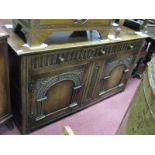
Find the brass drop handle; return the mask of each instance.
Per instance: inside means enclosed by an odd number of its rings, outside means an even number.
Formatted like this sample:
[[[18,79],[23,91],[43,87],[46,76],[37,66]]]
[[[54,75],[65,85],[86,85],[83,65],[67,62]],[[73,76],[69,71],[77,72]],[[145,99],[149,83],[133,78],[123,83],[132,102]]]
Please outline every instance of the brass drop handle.
[[[72,20],[74,24],[84,24],[89,20],[87,19],[74,19]]]
[[[60,63],[63,63],[65,59],[63,58],[65,57],[59,56],[58,58]]]
[[[103,50],[102,50],[99,52],[103,55],[107,52]]]
[[[130,50],[134,49],[134,46],[133,45],[129,45],[128,48]]]

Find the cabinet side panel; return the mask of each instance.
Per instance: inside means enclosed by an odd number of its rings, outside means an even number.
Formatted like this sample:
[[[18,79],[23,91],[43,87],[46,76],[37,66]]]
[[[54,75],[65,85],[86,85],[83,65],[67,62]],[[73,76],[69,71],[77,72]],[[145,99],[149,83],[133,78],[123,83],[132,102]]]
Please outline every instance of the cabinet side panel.
[[[21,114],[22,116],[21,107],[21,92],[20,87],[21,83],[20,76],[20,57],[19,57],[14,53],[13,48],[12,50],[9,46],[9,59],[10,63],[9,67],[10,73],[10,86],[11,96],[11,100],[12,108],[15,120],[18,126],[21,127]]]
[[[9,106],[8,108],[9,104],[8,105],[9,100],[8,91],[9,91],[8,87],[8,83],[7,68],[7,64],[8,66],[7,62],[6,53],[5,54],[6,50],[6,44],[4,43],[0,43],[0,117],[5,116],[9,111]]]

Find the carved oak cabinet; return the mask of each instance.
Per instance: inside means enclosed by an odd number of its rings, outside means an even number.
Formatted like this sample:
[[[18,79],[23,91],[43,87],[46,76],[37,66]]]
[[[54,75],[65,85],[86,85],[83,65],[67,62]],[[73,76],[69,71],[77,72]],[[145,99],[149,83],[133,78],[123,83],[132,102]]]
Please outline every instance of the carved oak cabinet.
[[[125,29],[126,33],[121,33],[119,37],[122,39],[118,40],[95,40],[79,41],[75,43],[57,44],[53,44],[43,48],[28,48],[23,46],[24,42],[14,33],[10,31],[10,37],[8,41],[9,45],[11,88],[11,98],[13,105],[13,110],[16,122],[23,134],[26,134],[34,130],[58,119],[80,110],[100,101],[123,90],[129,78],[141,48],[143,44],[144,38],[135,34],[132,30]]]
[[[8,58],[7,41],[8,35],[1,27],[0,29],[0,126],[5,124],[6,125],[10,128],[14,127],[13,126],[12,123],[12,116],[10,102],[10,95],[9,84],[9,80],[8,63]]]

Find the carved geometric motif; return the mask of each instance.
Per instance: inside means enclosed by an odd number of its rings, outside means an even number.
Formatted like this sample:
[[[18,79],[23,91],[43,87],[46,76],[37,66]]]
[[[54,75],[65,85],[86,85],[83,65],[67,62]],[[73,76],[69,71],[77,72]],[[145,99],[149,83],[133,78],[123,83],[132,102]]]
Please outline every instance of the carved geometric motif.
[[[43,78],[37,80],[36,85],[36,100],[37,114],[35,120],[38,121],[46,117],[48,115],[46,115],[44,110],[45,104],[45,100],[47,100],[47,98],[46,94],[49,89],[54,85],[58,83],[66,80],[70,80],[73,81],[74,84],[72,97],[71,99],[71,103],[67,106],[72,107],[77,106],[78,104],[77,100],[77,96],[79,89],[82,85],[82,79],[81,79],[83,74],[83,70],[79,70],[77,71],[69,72],[60,74],[55,76]]]
[[[44,67],[59,64],[66,63],[70,63],[76,61],[80,61],[102,56],[102,55],[107,56],[115,54],[122,52],[126,52],[126,51],[131,43],[134,47],[134,50],[132,51],[136,51],[135,49],[140,47],[138,46],[140,42],[136,41],[138,42],[127,42],[114,44],[108,45],[110,44],[105,45],[101,45],[93,47],[94,46],[90,47],[78,48],[67,50],[61,51],[58,53],[53,54],[52,51],[50,54],[38,55],[31,56],[31,67],[35,69]]]
[[[40,99],[46,98],[46,94],[49,88],[51,87],[57,83],[58,83],[65,80],[70,80],[74,82],[75,87],[81,85],[82,81],[81,83],[81,76],[83,71],[76,71],[72,72],[69,72],[65,73],[50,77],[44,78],[40,78],[42,79],[37,80],[36,86],[37,92],[37,100],[42,100]]]

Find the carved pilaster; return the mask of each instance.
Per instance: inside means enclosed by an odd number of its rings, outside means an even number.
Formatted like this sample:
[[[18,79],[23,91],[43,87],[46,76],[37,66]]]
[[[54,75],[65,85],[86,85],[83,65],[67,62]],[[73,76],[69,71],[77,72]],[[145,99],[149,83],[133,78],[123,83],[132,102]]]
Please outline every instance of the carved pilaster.
[[[100,66],[97,64],[96,64],[94,68],[91,80],[90,88],[88,92],[88,98],[92,98],[93,90],[94,89],[97,78]]]

